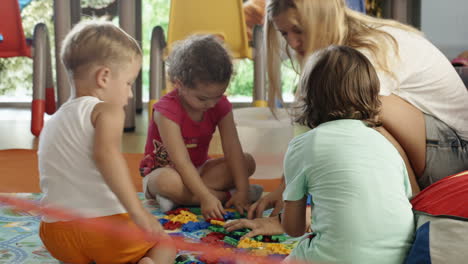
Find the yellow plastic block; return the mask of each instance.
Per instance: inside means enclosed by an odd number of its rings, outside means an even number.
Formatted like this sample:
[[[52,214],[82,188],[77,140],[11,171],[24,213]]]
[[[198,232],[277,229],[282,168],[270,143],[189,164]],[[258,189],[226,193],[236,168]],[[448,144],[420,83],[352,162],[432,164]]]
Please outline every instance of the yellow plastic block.
[[[225,222],[224,221],[214,220],[210,220],[210,222],[212,225],[216,225],[223,226],[225,225]]]
[[[291,249],[285,247],[285,245],[277,243],[264,243],[264,247],[271,253],[269,254],[287,254],[289,255],[291,251]]]
[[[177,215],[171,218],[170,221],[175,222],[179,222],[184,224],[190,222],[190,221],[195,222],[199,221],[198,220],[197,216],[194,214],[188,211],[181,211],[180,214]]]
[[[252,240],[248,238],[244,238],[246,239],[241,240],[237,246],[237,248],[259,248],[263,247],[263,244],[264,243],[253,240]]]

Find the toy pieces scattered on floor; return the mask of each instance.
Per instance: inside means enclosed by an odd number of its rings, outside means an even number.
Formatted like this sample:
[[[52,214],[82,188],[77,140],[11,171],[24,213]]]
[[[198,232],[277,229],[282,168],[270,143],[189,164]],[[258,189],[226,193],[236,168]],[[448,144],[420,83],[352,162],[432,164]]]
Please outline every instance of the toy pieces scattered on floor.
[[[234,219],[238,219],[245,216],[241,215],[233,209],[226,209],[226,213],[222,219],[211,218],[204,221],[200,215],[201,211],[199,207],[194,207],[190,208],[179,208],[166,212],[166,216],[160,219],[159,220],[166,230],[174,230],[182,227],[182,232],[193,232],[207,229],[213,232],[225,234],[231,239],[239,240],[239,239],[250,231],[249,229],[241,229],[229,233],[224,228],[225,221]],[[271,242],[282,243],[287,239],[285,235],[264,236],[260,235],[252,238],[252,240],[271,243]],[[225,244],[233,245],[235,242],[228,239]],[[209,241],[214,241],[210,237]],[[224,238],[219,238],[219,240],[223,240]]]
[[[235,211],[231,209],[227,209],[225,214],[222,219],[213,218],[205,220],[200,216],[201,212],[200,208],[178,208],[173,210],[166,212],[166,215],[159,220],[166,230],[174,230],[178,228],[182,227],[182,231],[187,232],[194,232],[200,230],[207,229],[210,225],[219,226],[223,226],[227,220],[238,219],[246,216],[242,215]]]
[[[200,208],[179,208],[166,212],[165,216],[159,220],[166,230],[173,230],[181,228],[183,232],[190,233],[202,230],[209,230],[210,232],[200,239],[204,243],[225,247],[228,250],[246,250],[253,254],[261,256],[275,256],[281,258],[287,257],[292,249],[292,245],[286,245],[280,244],[288,239],[285,235],[264,236],[260,235],[249,239],[248,238],[240,240],[244,235],[251,231],[250,229],[242,229],[231,232],[227,232],[224,227],[225,221],[246,217],[231,209],[226,209],[227,213],[222,218],[203,219]],[[176,259],[176,263],[184,264],[199,263],[225,263],[223,264],[233,263],[233,261],[224,259],[220,256],[216,257],[210,256],[199,256],[195,258],[190,258],[189,255],[181,255]],[[172,235],[183,235],[183,233],[169,233]]]

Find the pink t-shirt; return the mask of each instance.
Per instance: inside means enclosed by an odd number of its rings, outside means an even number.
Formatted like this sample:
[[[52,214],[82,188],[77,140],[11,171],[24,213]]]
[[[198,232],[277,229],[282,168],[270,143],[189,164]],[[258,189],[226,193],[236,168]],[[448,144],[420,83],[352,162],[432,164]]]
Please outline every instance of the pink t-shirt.
[[[199,122],[193,121],[188,115],[180,102],[178,91],[177,89],[162,97],[153,107],[153,111],[161,113],[162,115],[178,124],[180,127],[182,136],[193,164],[196,168],[202,165],[208,160],[208,150],[210,142],[218,124],[221,119],[232,110],[232,105],[224,95],[215,106],[204,113],[203,120]],[[171,161],[160,135],[157,124],[153,120],[149,125],[145,150],[145,156],[140,165],[141,176],[145,176],[153,170],[158,168],[172,165]]]

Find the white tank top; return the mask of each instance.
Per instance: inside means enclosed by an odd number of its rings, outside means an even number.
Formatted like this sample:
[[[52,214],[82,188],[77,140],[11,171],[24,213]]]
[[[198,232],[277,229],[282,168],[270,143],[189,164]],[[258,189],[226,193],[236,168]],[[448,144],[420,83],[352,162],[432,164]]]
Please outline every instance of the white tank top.
[[[47,122],[41,134],[38,152],[38,159],[41,189],[44,195],[41,202],[44,206],[51,206],[70,209],[83,217],[91,218],[123,213],[127,212],[104,180],[97,168],[93,157],[94,135],[95,131],[91,121],[91,115],[96,104],[101,102],[97,97],[86,96],[73,99],[63,104],[60,108]],[[42,220],[46,222],[53,222],[61,220],[73,220],[71,219],[55,219],[43,215]]]

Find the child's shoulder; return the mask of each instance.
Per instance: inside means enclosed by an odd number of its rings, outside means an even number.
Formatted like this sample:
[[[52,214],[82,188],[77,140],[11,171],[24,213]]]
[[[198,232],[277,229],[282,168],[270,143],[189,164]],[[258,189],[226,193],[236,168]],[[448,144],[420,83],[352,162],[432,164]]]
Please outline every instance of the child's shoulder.
[[[178,90],[174,90],[166,94],[162,97],[154,104],[154,108],[158,110],[159,109],[169,109],[173,111],[177,109],[182,109],[182,107],[180,103],[179,98]]]
[[[175,89],[166,94],[161,97],[156,104],[160,104],[162,102],[178,102],[178,96],[179,94],[177,89]]]
[[[371,128],[367,127],[362,121],[350,119],[343,119],[339,120],[330,121],[321,124],[317,127],[302,134],[297,136],[290,142],[290,146],[294,146],[298,148],[302,145],[307,145],[311,144],[316,145],[332,145],[351,141],[374,136],[378,133]]]
[[[230,112],[232,111],[232,105],[229,101],[227,97],[223,95],[214,107],[208,110],[207,112],[210,117],[217,122],[220,120]]]
[[[223,95],[217,103],[214,108],[219,109],[223,109],[227,108],[231,109],[232,108],[232,104],[231,103],[227,97],[226,95]]]

